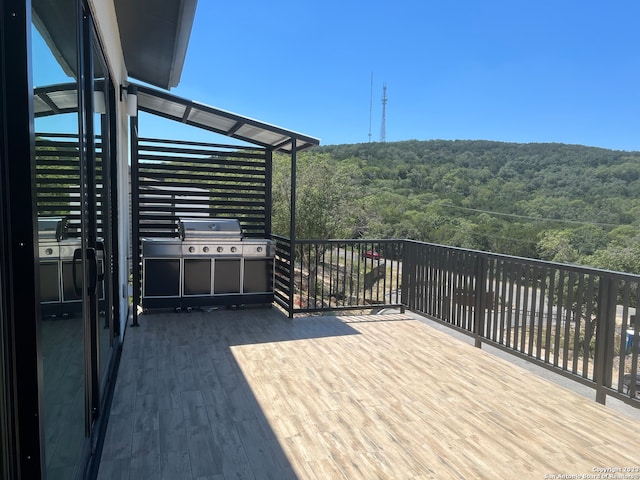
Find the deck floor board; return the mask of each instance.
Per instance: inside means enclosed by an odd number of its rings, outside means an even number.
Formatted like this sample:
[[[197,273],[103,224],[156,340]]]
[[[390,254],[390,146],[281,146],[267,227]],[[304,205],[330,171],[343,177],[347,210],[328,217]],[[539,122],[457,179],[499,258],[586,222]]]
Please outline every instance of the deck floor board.
[[[196,479],[200,478],[313,479],[543,478],[547,475],[593,475],[595,468],[640,467],[640,421],[621,414],[403,314],[288,319],[275,309],[181,313],[150,313],[140,317],[141,326],[127,331],[101,463],[99,479]]]

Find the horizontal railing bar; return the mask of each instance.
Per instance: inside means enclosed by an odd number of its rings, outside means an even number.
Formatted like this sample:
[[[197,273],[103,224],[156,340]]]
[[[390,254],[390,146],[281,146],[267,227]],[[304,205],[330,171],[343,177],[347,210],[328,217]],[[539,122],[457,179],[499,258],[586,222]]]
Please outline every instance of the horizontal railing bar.
[[[640,275],[629,273],[613,271],[578,265],[560,263],[536,259],[531,259],[523,257],[511,256],[495,253],[480,251],[458,247],[446,246],[411,240],[404,240],[409,244],[430,246],[442,249],[459,252],[469,252],[490,259],[498,259],[514,261],[518,261],[528,265],[535,265],[559,268],[569,271],[588,273],[595,273],[609,277],[623,279],[628,279],[636,281],[640,281]]]

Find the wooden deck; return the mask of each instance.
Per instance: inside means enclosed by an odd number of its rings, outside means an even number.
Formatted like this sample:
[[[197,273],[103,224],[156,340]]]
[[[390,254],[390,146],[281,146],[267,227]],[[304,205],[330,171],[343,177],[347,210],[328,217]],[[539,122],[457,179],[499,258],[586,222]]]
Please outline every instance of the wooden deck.
[[[599,468],[636,468],[630,475],[640,476],[640,421],[605,407],[403,314],[288,319],[275,309],[253,309],[240,311],[218,310],[207,312],[146,314],[140,317],[140,328],[128,328],[100,468],[99,479],[295,479],[372,479],[483,478],[536,479],[597,474]]]

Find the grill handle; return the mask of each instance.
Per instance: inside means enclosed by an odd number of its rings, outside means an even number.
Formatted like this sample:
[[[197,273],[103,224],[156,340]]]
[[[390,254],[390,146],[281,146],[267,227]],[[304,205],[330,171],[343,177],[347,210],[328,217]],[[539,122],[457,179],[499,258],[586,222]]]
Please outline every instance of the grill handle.
[[[68,223],[66,219],[62,219],[57,223],[56,228],[56,239],[59,241],[67,238],[68,236]]]

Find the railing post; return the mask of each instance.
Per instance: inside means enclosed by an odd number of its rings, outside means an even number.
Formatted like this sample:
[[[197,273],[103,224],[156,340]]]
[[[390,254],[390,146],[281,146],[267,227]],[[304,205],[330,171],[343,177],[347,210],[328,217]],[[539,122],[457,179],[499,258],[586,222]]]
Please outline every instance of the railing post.
[[[405,241],[403,242],[402,265],[402,274],[401,297],[400,302],[402,305],[402,312],[404,312],[404,305],[409,306],[410,309],[415,308],[410,302],[409,296],[411,277],[409,270],[410,266],[413,273],[415,270],[415,257],[408,258],[413,249],[409,248],[409,242]],[[413,285],[410,290],[413,291]]]
[[[405,300],[406,299],[406,295],[404,277],[404,268],[402,268],[401,275],[400,294],[400,298],[395,300],[400,304],[400,312],[404,315],[407,304]],[[405,267],[404,259],[406,255],[407,248],[407,244],[406,240],[402,240],[399,245],[403,253],[398,257],[401,262],[401,266]],[[396,279],[398,278],[396,273]]]
[[[474,315],[474,325],[475,347],[481,348],[482,344],[482,339],[484,335],[485,321],[486,312],[487,310],[485,289],[487,281],[487,258],[479,254],[476,259],[475,274],[475,292]]]
[[[402,240],[396,245],[394,245],[393,250],[399,249],[401,253],[394,255],[397,259],[398,265],[398,269],[400,269],[400,284],[396,286],[395,293],[396,291],[396,302],[400,304],[400,312],[405,313],[406,304],[405,299],[404,282],[404,268],[406,265],[404,261],[407,249],[406,246],[407,243],[406,240]],[[393,292],[390,295],[390,302],[393,303]],[[397,294],[398,290],[400,293],[400,297],[398,298]],[[398,276],[396,272],[395,278],[398,279]],[[393,285],[393,279],[392,277],[391,285]]]
[[[594,364],[594,381],[596,384],[596,401],[602,404],[606,404],[606,389],[611,386],[612,374],[612,368],[614,352],[613,349],[615,327],[616,292],[614,283],[611,279],[601,276],[599,285],[596,336],[596,342]]]

